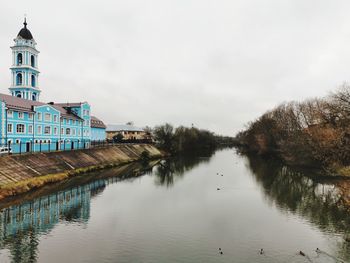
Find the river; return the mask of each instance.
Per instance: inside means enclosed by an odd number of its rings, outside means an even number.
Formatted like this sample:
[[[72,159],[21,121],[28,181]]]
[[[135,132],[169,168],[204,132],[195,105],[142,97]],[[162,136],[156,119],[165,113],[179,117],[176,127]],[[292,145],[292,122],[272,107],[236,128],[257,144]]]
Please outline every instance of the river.
[[[342,204],[337,181],[321,180],[311,172],[293,170],[275,161],[238,155],[233,149],[225,149],[208,156],[164,160],[154,166],[143,167],[138,163],[72,179],[11,200],[0,202],[0,262],[153,262],[248,262],[348,262],[350,258],[350,243],[344,240],[350,236],[350,215]],[[319,253],[314,252],[316,248],[320,249]],[[301,250],[305,256],[299,254]]]

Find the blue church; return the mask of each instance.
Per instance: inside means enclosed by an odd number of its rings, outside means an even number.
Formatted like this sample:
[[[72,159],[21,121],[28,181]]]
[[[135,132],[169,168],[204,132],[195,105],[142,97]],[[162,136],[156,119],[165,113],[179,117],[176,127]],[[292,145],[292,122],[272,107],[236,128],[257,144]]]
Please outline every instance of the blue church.
[[[68,103],[40,102],[40,97],[38,60],[39,51],[36,48],[36,43],[28,27],[25,19],[24,26],[14,40],[14,45],[11,47],[12,51],[12,62],[11,71],[12,81],[9,89],[10,95],[0,94],[0,151],[9,151],[16,153],[43,151],[67,150],[89,148],[94,141],[102,141],[106,139],[105,126],[103,122],[97,118],[91,115],[91,107],[88,102]]]

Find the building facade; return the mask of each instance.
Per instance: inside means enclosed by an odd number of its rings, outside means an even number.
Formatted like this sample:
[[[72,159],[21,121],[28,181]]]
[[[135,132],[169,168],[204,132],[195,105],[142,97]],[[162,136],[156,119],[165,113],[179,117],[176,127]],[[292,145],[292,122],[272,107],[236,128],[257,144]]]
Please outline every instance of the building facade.
[[[39,83],[38,56],[39,52],[36,48],[36,43],[31,33],[27,27],[26,21],[24,21],[24,26],[20,31],[14,40],[15,44],[11,47],[13,59],[12,58],[11,74],[12,80],[10,88],[10,95],[0,94],[0,120],[1,148],[11,149],[13,153],[78,149],[89,147],[92,139],[92,123],[91,108],[88,102],[70,103],[53,103],[55,102],[44,103],[39,101],[41,91]],[[99,139],[103,138],[101,133]]]
[[[115,139],[118,134],[122,135],[122,140],[128,141],[137,140],[150,140],[152,139],[150,133],[146,132],[143,128],[136,127],[132,125],[127,124],[125,125],[107,125],[106,132],[108,141],[109,140],[115,140]]]
[[[101,120],[94,116],[91,116],[91,140],[94,141],[105,141],[106,139],[106,125]]]

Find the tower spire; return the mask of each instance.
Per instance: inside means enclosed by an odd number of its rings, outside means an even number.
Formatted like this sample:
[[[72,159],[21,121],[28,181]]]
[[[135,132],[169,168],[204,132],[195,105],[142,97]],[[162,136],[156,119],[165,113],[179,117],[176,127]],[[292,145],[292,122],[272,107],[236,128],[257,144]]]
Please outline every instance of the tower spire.
[[[24,21],[23,25],[24,23],[24,27],[25,29],[27,25],[26,18],[26,14],[24,14]]]

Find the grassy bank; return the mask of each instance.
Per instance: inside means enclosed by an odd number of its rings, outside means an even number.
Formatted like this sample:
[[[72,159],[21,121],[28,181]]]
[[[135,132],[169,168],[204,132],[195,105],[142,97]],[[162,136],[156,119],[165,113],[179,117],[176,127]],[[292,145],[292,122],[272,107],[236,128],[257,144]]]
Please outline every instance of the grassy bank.
[[[4,185],[0,185],[0,200],[9,197],[25,193],[39,188],[45,185],[59,182],[68,179],[68,178],[100,170],[116,167],[130,163],[137,160],[129,160],[131,161],[122,162],[111,164],[99,165],[87,167],[61,173],[55,174],[48,174],[48,175],[29,178],[18,182],[11,183]]]
[[[162,158],[165,155],[153,146],[133,145],[131,146],[115,146],[106,148],[78,151],[55,153],[37,154],[22,156],[9,156],[2,158],[0,164],[1,174],[0,178],[5,178],[5,180],[0,180],[0,199],[1,199],[25,193],[39,188],[45,185],[51,184],[66,180],[66,179],[95,171],[116,167],[133,162],[147,162],[151,160]]]

